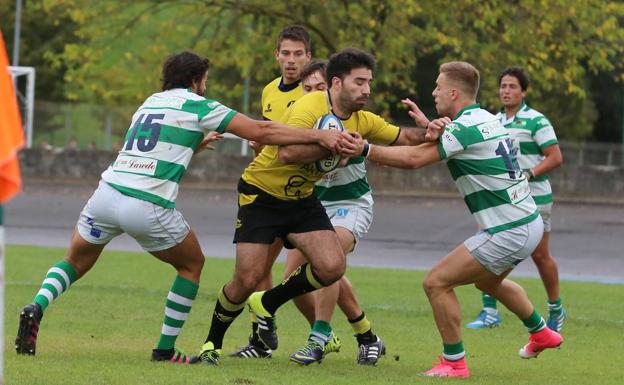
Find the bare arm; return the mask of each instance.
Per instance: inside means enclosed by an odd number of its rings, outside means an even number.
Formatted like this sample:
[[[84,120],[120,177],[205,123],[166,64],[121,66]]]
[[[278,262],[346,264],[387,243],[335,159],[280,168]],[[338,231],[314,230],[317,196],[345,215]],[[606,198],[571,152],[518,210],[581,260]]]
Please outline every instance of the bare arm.
[[[534,177],[547,173],[560,166],[563,162],[563,157],[560,148],[558,144],[553,144],[543,149],[543,151],[545,158],[544,160],[531,169]]]
[[[297,144],[299,145],[294,145],[280,146],[278,150],[278,156],[281,163],[286,164],[306,164],[330,156],[331,152],[327,149],[315,144],[303,145]]]
[[[243,138],[253,141],[268,145],[309,144],[318,144],[334,153],[343,147],[356,147],[345,141],[341,132],[333,130],[323,130],[301,129],[293,128],[277,122],[269,121],[253,120],[242,114],[238,113],[231,119],[227,127],[226,131]]]
[[[408,146],[386,147],[375,145],[370,146],[368,158],[372,161],[384,165],[401,168],[409,168],[416,169],[437,162],[441,160],[436,142],[426,143],[416,146]]]

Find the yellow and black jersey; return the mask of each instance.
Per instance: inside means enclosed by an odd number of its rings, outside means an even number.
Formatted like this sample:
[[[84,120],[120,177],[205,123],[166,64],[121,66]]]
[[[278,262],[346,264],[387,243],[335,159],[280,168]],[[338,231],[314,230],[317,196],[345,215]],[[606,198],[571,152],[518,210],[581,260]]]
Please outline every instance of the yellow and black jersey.
[[[289,106],[290,106],[304,94],[301,82],[298,82],[286,85],[282,83],[282,77],[278,77],[263,88],[261,103],[262,101],[262,113],[265,120],[277,121],[283,123],[282,117]]]
[[[324,175],[316,169],[313,163],[301,165],[302,164],[285,165],[278,160],[278,146],[265,146],[262,151],[245,170],[242,176],[243,180],[280,199],[292,200],[305,198],[313,194],[314,184]],[[356,111],[346,120],[342,120],[343,125],[347,131],[358,132],[366,139],[372,142],[388,145],[394,143],[398,137],[400,128],[389,123],[379,116],[367,111]],[[327,91],[318,91],[303,96],[293,104],[284,117],[284,123],[293,127],[308,129],[312,128],[320,116],[330,113],[331,105]]]

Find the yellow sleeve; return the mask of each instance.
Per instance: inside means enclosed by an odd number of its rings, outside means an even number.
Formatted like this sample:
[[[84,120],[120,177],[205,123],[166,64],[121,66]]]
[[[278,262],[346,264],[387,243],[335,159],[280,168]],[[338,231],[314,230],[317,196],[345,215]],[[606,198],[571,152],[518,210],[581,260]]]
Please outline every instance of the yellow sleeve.
[[[327,114],[329,111],[323,92],[313,92],[302,97],[294,103],[284,116],[286,124],[293,127],[304,128],[312,128],[320,116]]]
[[[366,111],[361,111],[364,129],[361,133],[364,138],[373,142],[388,145],[394,143],[398,138],[400,131],[399,127],[391,124],[376,114]]]

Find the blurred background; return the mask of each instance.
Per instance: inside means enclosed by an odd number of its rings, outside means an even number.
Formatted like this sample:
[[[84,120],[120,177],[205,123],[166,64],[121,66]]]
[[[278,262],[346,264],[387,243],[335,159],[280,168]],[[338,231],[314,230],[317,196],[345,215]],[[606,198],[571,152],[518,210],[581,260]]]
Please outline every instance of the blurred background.
[[[188,48],[210,59],[211,67],[206,95],[251,116],[260,117],[260,94],[263,87],[280,73],[273,55],[277,33],[289,24],[302,24],[311,33],[313,56],[322,59],[343,48],[353,46],[372,52],[379,62],[369,109],[397,123],[411,123],[398,100],[411,97],[431,117],[435,117],[432,93],[439,64],[451,60],[468,60],[481,71],[482,81],[479,100],[489,111],[499,110],[497,76],[507,65],[525,66],[532,80],[526,101],[553,121],[567,164],[589,164],[610,167],[624,167],[624,3],[620,1],[588,0],[448,0],[426,1],[393,0],[327,1],[292,0],[285,2],[270,0],[194,0],[176,1],[136,0],[131,2],[75,0],[0,0],[0,25],[13,66],[35,68],[31,147],[53,149],[118,150],[132,113],[141,101],[160,87],[160,68],[165,56]],[[28,75],[16,76],[22,110],[28,109]],[[222,142],[218,151],[235,154],[247,149],[237,140]]]

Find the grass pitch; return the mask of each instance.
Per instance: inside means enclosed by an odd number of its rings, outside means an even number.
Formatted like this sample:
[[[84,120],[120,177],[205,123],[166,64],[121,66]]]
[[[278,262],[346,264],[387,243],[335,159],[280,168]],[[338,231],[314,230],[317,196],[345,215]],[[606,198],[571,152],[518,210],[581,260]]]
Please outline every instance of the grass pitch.
[[[13,346],[20,308],[32,300],[48,268],[64,256],[65,250],[39,247],[9,246],[6,252],[5,332],[5,380],[7,384],[90,384],[168,384],[230,384],[234,385],[289,384],[412,384],[441,383],[449,380],[418,377],[417,373],[429,369],[441,350],[441,342],[434,324],[430,308],[421,287],[424,272],[350,267],[348,274],[356,289],[362,305],[376,332],[386,342],[388,353],[378,367],[359,367],[355,361],[357,346],[350,327],[338,309],[334,315],[333,326],[343,343],[342,352],[328,355],[321,365],[302,367],[290,363],[287,357],[305,342],[309,327],[290,302],[278,312],[280,346],[271,360],[243,360],[224,358],[218,367],[200,365],[186,366],[149,362],[150,354],[159,336],[165,299],[175,274],[175,270],[145,253],[105,252],[91,272],[75,284],[49,307],[42,321],[36,356],[16,356]],[[495,329],[462,331],[472,378],[460,382],[468,384],[621,384],[624,374],[621,362],[624,350],[620,337],[624,328],[624,286],[563,281],[560,290],[570,317],[563,331],[565,341],[560,350],[547,351],[534,360],[521,360],[516,352],[528,339],[523,325],[507,309],[502,309],[503,325]],[[204,269],[199,295],[176,346],[196,354],[206,337],[217,291],[232,275],[234,260],[208,259]],[[226,354],[245,344],[250,331],[248,315],[243,313],[230,329],[225,339],[224,350]],[[481,296],[473,287],[458,289],[465,324],[479,312]],[[518,279],[542,314],[546,314],[545,294],[541,282],[535,279]],[[275,282],[282,275],[282,265],[277,265],[273,272]]]

